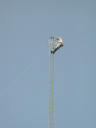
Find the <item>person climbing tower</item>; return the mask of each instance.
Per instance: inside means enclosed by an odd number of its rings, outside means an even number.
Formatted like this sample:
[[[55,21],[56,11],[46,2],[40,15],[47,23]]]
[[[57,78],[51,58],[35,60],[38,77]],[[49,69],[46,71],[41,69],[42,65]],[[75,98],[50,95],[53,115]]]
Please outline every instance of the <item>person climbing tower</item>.
[[[59,51],[60,46],[61,47],[65,45],[61,42],[63,42],[61,38],[59,37],[58,37],[54,40],[52,41],[56,41],[57,39],[58,43],[53,45],[56,45],[55,49],[52,51],[51,52],[53,55],[58,49]]]

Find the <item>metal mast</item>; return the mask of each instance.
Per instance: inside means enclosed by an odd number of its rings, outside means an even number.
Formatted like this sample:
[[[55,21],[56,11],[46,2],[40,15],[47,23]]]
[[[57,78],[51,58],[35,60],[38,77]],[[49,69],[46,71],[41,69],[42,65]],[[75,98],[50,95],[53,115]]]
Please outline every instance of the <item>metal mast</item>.
[[[54,50],[54,42],[53,41],[54,37],[50,37],[50,39],[47,43],[47,45],[49,48],[49,92],[48,105],[48,128],[53,128],[53,94],[54,80],[54,54],[50,54],[52,53],[50,52]]]

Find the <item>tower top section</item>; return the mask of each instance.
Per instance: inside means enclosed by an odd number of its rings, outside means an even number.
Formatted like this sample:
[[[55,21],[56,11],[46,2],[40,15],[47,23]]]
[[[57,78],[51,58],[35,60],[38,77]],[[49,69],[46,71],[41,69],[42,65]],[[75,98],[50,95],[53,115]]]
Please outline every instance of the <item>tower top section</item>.
[[[53,40],[55,38],[53,36],[49,38]]]
[[[54,44],[53,39],[54,41],[54,37],[53,36],[51,37],[50,38],[47,42],[47,46],[51,48],[52,48]]]

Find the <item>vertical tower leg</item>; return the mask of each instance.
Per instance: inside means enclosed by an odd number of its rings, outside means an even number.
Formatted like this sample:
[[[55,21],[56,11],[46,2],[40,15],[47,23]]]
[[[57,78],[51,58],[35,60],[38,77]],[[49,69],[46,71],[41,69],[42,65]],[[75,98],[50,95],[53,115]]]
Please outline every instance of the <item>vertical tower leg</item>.
[[[54,54],[51,54],[51,51],[49,47],[49,97],[48,110],[48,128],[53,128],[53,95],[54,81]],[[53,51],[53,48],[52,49]]]

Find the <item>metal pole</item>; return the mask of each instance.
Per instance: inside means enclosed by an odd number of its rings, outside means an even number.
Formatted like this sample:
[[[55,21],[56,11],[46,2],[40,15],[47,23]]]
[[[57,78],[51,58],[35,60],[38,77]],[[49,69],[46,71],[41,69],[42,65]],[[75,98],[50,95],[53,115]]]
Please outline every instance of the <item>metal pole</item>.
[[[48,103],[49,101],[48,106],[48,128],[53,128],[53,95],[54,81],[54,54],[51,54],[51,50],[55,49],[54,48],[53,43],[51,48],[50,46],[49,49],[49,96]]]

